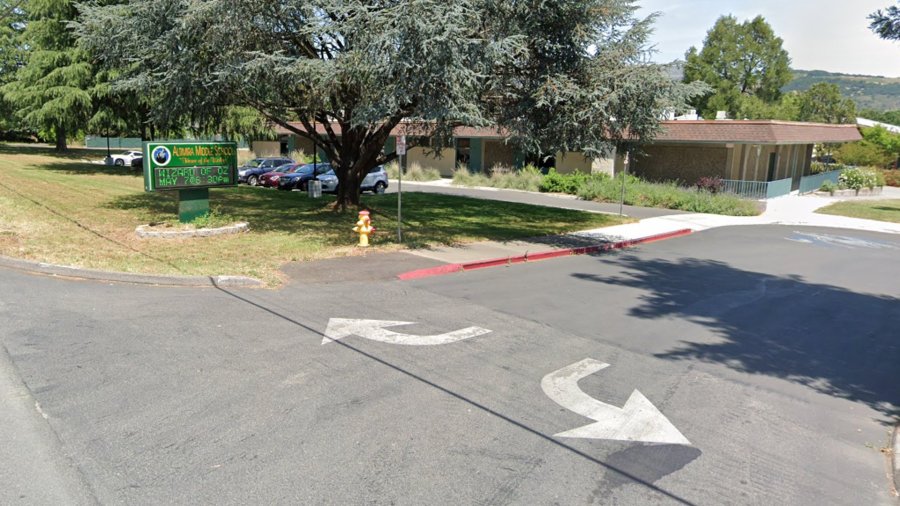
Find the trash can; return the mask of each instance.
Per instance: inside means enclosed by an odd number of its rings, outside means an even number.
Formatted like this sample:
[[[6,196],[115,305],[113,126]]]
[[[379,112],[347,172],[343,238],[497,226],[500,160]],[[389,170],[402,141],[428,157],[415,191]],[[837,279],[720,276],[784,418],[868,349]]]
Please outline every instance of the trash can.
[[[320,198],[322,195],[322,189],[321,182],[317,180],[310,180],[307,185],[308,197],[315,198]]]

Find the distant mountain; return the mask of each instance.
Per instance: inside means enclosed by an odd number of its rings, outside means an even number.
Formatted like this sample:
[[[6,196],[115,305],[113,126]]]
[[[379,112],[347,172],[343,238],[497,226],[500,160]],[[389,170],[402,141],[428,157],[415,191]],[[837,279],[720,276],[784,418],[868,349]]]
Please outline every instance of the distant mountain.
[[[794,91],[805,91],[815,84],[821,82],[833,83],[839,87],[843,95],[853,99],[859,109],[873,109],[879,111],[900,110],[900,78],[888,78],[880,76],[874,76],[845,74],[816,70],[809,71],[803,70],[793,70],[794,78],[781,90],[785,92]]]

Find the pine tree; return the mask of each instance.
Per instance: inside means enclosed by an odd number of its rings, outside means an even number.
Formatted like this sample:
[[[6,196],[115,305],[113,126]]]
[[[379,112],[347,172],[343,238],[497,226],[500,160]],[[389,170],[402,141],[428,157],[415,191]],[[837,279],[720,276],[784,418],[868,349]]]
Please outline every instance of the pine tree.
[[[9,82],[17,70],[23,63],[22,59],[24,54],[22,46],[21,33],[24,28],[24,12],[21,8],[21,0],[0,0],[0,87]],[[15,110],[11,104],[3,98],[4,94],[0,93],[0,132],[17,129],[19,126],[15,118]]]
[[[23,34],[24,44],[28,49],[23,66],[19,67],[12,80],[1,88],[5,97],[13,106],[23,122],[44,134],[53,136],[57,150],[67,150],[67,135],[83,128],[92,111],[92,99],[87,90],[91,87],[93,72],[85,51],[77,46],[75,35],[67,24],[76,18],[77,12],[74,2],[67,0],[28,0],[21,5],[27,16],[27,24]]]
[[[871,20],[870,27],[878,36],[886,40],[900,40],[900,1],[898,5],[890,6],[883,10],[879,10],[871,14],[868,18]]]

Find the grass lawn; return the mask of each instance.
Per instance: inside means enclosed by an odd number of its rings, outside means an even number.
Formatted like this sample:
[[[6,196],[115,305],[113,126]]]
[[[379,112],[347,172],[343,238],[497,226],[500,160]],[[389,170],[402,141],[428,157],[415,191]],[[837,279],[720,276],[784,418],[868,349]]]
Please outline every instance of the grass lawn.
[[[892,200],[874,200],[848,201],[838,202],[827,206],[816,211],[818,213],[844,216],[889,222],[900,223],[900,199],[894,199]]]
[[[170,239],[139,239],[133,231],[139,224],[177,222],[176,192],[144,193],[142,175],[129,168],[90,164],[86,159],[100,160],[106,150],[75,150],[65,155],[55,155],[50,149],[0,145],[0,255],[98,269],[130,272],[193,275],[246,275],[261,279],[271,286],[280,283],[278,268],[286,262],[360,254],[352,229],[356,220],[356,212],[336,213],[329,208],[334,198],[310,199],[303,193],[243,187],[210,190],[210,205],[217,222],[249,221],[250,233],[210,238]],[[615,216],[434,194],[408,193],[403,195],[404,244],[396,244],[396,195],[365,196],[362,203],[372,210],[376,234],[371,237],[374,251],[463,243],[484,240],[507,240],[615,225],[629,220]]]

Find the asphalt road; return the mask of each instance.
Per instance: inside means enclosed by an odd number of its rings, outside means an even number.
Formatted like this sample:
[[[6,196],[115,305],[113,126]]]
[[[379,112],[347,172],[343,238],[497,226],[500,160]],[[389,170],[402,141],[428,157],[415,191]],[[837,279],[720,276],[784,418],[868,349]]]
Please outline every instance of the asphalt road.
[[[0,269],[0,342],[8,351],[13,370],[0,383],[21,380],[47,420],[44,428],[31,417],[20,425],[56,462],[62,476],[46,479],[103,504],[651,504],[894,504],[881,451],[900,405],[900,346],[897,341],[900,237],[855,232],[777,227],[736,227],[709,231],[610,255],[568,258],[409,282],[294,283],[279,291],[169,288],[63,280]],[[387,331],[322,342],[330,318],[396,320],[416,324],[390,328],[399,333],[439,336],[474,325],[492,331],[446,344],[406,346],[383,341],[401,339]],[[646,425],[620,419],[636,389],[660,412],[643,409]],[[609,437],[654,437],[668,444],[565,436],[559,434],[591,424]],[[42,502],[5,486],[0,502]],[[28,454],[0,464],[11,475],[31,461]],[[609,365],[602,369],[571,369],[586,359]]]

